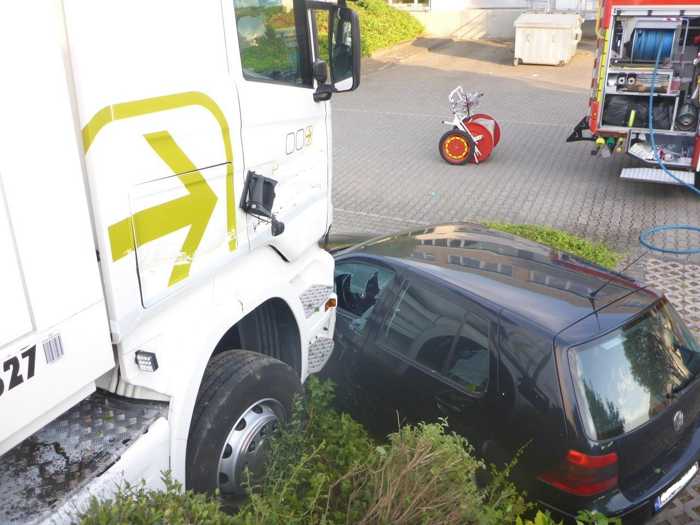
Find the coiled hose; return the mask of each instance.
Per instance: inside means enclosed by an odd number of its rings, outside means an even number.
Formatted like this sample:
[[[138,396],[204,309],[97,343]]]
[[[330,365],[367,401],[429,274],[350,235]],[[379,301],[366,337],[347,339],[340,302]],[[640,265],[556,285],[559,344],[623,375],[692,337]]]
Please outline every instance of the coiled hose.
[[[652,61],[659,51],[664,58],[671,55],[674,36],[674,29],[636,29],[632,50],[631,57],[633,61]]]
[[[700,247],[681,249],[675,249],[663,248],[654,244],[650,238],[659,233],[673,231],[684,231],[700,233],[700,227],[683,224],[675,224],[673,225],[667,225],[657,226],[644,230],[640,233],[639,240],[642,245],[648,249],[662,253],[680,255],[700,254]],[[700,190],[693,185],[687,183],[673,174],[665,165],[660,157],[656,147],[655,136],[655,131],[653,125],[653,108],[656,79],[660,58],[664,49],[664,44],[659,46],[656,56],[655,65],[652,75],[650,90],[648,118],[649,132],[651,140],[652,151],[655,159],[660,168],[670,177],[677,182],[692,191],[700,197]]]

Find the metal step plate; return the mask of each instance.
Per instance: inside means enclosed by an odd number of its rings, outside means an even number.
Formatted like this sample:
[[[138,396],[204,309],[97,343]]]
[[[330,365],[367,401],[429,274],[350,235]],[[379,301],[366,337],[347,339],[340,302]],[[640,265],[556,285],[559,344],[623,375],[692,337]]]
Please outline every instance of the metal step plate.
[[[330,357],[334,347],[334,341],[330,338],[319,337],[309,345],[308,352],[308,369],[309,373],[316,373],[321,371]]]
[[[682,185],[670,177],[663,171],[657,168],[624,168],[621,173],[620,178],[630,180],[634,180],[638,181],[677,185]],[[686,171],[668,170],[675,176],[688,184],[693,185],[695,180],[695,173]]]
[[[325,285],[313,285],[303,292],[300,297],[306,318],[308,318],[323,307],[324,304],[333,292],[333,287]]]
[[[51,423],[0,457],[0,523],[4,525],[35,522],[46,516],[117,461],[134,440],[143,434],[156,419],[167,416],[168,403],[134,400],[116,396],[97,391]]]

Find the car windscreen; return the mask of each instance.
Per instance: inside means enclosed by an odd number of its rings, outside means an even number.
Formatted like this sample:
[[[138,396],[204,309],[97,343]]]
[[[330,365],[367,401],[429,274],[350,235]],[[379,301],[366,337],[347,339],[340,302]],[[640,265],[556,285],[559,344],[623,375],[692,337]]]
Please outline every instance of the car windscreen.
[[[681,319],[666,300],[661,300],[639,317],[612,332],[581,346],[571,348],[568,353],[570,367],[574,382],[578,407],[588,437],[595,440],[612,438],[632,430],[648,421],[670,404],[675,396],[692,381],[700,367],[700,348]]]

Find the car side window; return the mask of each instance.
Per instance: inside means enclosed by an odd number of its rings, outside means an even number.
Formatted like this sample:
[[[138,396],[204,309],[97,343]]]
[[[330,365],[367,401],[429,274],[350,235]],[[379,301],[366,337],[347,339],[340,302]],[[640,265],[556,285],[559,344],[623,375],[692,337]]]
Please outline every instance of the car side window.
[[[458,298],[453,292],[427,282],[415,280],[402,289],[396,302],[383,320],[377,342],[391,351],[401,354],[410,359],[421,363],[434,370],[442,370],[453,339],[462,323],[463,311]]]
[[[310,85],[310,79],[304,79],[302,53],[298,41],[296,16],[293,2],[289,0],[234,0],[236,23],[243,74],[247,80],[281,82],[293,85]]]
[[[490,372],[489,334],[489,321],[470,313],[465,316],[465,322],[460,328],[452,351],[445,367],[444,376],[458,383],[469,392],[476,394],[481,394],[487,391]]]
[[[454,335],[440,336],[432,338],[425,342],[421,347],[416,357],[416,361],[426,366],[432,370],[437,372],[441,372],[449,356],[454,340]]]
[[[341,314],[345,314],[354,319],[353,323],[363,325],[354,327],[358,329],[362,328],[371,315],[383,292],[391,282],[396,274],[386,267],[365,262],[341,262],[336,265],[335,274],[335,286],[338,297],[338,308]]]

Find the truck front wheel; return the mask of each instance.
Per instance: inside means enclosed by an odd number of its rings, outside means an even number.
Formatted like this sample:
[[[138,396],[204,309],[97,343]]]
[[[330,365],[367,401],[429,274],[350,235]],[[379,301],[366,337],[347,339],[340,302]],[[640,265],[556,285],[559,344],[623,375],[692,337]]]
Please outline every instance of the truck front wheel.
[[[283,362],[267,356],[242,350],[232,350],[215,356],[208,365],[201,384],[190,427],[187,449],[187,488],[199,492],[213,493],[217,489],[224,495],[240,496],[245,494],[248,480],[247,469],[253,483],[259,480],[264,472],[270,438],[277,428],[289,418],[294,395],[301,392],[301,384],[295,371]]]

